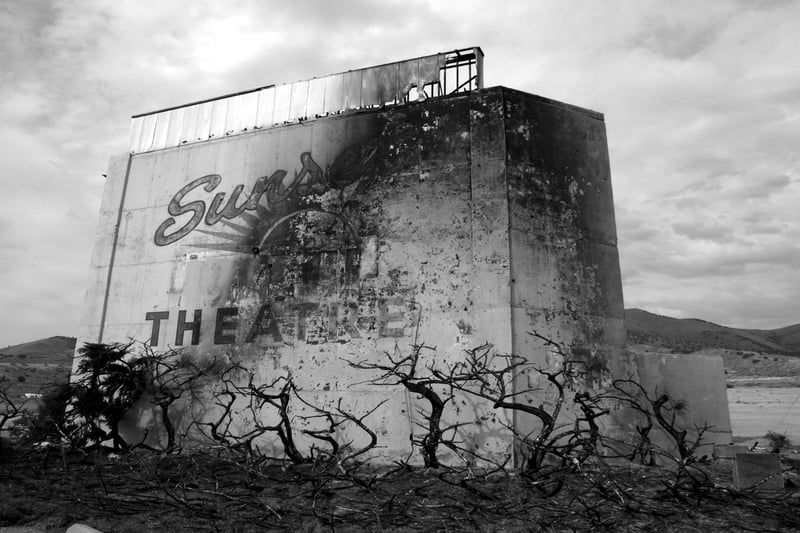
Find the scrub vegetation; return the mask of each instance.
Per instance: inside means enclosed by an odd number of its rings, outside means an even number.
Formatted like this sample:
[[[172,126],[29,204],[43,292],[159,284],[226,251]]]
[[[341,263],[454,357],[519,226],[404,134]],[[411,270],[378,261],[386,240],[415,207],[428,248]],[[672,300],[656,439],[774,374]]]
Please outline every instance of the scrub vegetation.
[[[378,406],[356,414],[337,406],[312,405],[287,373],[262,384],[244,365],[211,360],[198,365],[176,351],[157,353],[146,346],[135,353],[130,345],[84,345],[79,379],[44,393],[38,415],[24,415],[5,389],[0,389],[0,423],[15,422],[13,438],[0,449],[0,526],[24,525],[43,531],[61,531],[75,521],[106,531],[587,531],[670,531],[681,530],[780,531],[800,529],[800,503],[791,486],[783,491],[736,490],[730,484],[731,463],[702,454],[705,428],[684,429],[679,422],[686,403],[665,394],[652,395],[634,380],[618,380],[601,393],[581,389],[584,367],[557,343],[541,337],[563,362],[551,369],[538,368],[516,356],[496,356],[488,344],[468,350],[462,361],[442,366],[427,363],[435,349],[419,343],[406,355],[397,352],[350,365],[364,370],[368,382],[390,388],[399,387],[423,399],[422,422],[410,432],[408,459],[379,465],[368,459],[381,441],[369,419]],[[459,394],[481,399],[497,410],[525,417],[535,430],[514,436],[518,457],[512,470],[511,459],[477,451],[459,440],[460,431],[470,429],[446,422]],[[126,412],[142,400],[157,408],[161,444],[125,441],[119,428]],[[213,407],[185,428],[178,420],[176,406],[198,394],[207,378],[219,384],[208,399]],[[604,420],[622,408],[635,419],[635,430],[625,438],[605,432]],[[510,383],[534,383],[551,401],[533,406]],[[788,443],[781,442],[787,479],[796,478],[799,462],[792,462]],[[301,435],[315,442],[308,450],[297,445]],[[291,414],[297,404],[305,406],[303,417]]]

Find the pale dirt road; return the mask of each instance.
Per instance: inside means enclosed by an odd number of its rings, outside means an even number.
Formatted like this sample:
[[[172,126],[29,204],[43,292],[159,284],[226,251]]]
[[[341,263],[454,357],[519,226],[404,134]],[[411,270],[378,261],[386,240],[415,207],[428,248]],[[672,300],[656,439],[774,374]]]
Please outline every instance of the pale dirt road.
[[[762,443],[766,443],[764,436],[768,431],[772,431],[786,434],[793,444],[800,444],[800,387],[773,387],[747,386],[727,389],[733,434],[735,440],[745,439],[750,441],[760,439]]]

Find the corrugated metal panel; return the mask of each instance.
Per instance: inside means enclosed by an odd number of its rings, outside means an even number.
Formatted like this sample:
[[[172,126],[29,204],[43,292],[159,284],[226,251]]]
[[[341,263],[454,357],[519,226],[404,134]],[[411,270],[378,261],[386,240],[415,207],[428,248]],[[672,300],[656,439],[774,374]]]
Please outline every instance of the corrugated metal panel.
[[[194,142],[196,138],[195,134],[198,118],[198,105],[194,105],[184,108],[184,112],[179,143],[181,144]]]
[[[210,131],[209,136],[213,138],[223,137],[225,134],[225,129],[228,104],[228,99],[221,99],[213,102],[211,120]]]
[[[142,127],[142,130],[136,152],[145,152],[152,149],[156,122],[156,114],[144,116]]]
[[[334,113],[345,109],[344,84],[344,75],[340,73],[334,75],[328,76],[324,78],[325,87],[324,106],[324,111],[327,113]]]
[[[309,84],[306,111],[306,117],[311,119],[324,114],[324,110],[326,83],[325,84],[326,78],[317,78],[309,80]]]
[[[175,147],[180,145],[182,138],[183,120],[186,108],[179,108],[174,110],[170,111],[170,117],[167,135],[165,141],[165,147]]]
[[[419,58],[419,70],[418,79],[420,87],[439,80],[439,70],[444,64],[444,55],[438,55],[436,56],[430,56]]]
[[[398,64],[398,92],[404,99],[412,87],[419,87],[418,78],[419,62],[416,58],[412,60],[404,61]]]
[[[140,144],[140,138],[142,134],[142,129],[144,121],[144,117],[137,117],[132,119],[129,140],[129,151],[137,151]]]
[[[384,104],[402,100],[398,93],[398,85],[399,63],[393,63],[391,64],[383,65],[379,68],[378,73],[376,87],[378,100],[380,104]]]
[[[150,150],[162,149],[166,147],[166,141],[168,133],[171,111],[164,111],[156,115],[156,123],[154,133],[153,144]]]
[[[343,109],[354,109],[362,106],[361,92],[362,88],[362,73],[361,69],[356,71],[350,71],[343,73],[343,84],[344,102]]]
[[[291,84],[285,84],[276,87],[274,112],[273,117],[273,124],[282,124],[290,121],[290,110],[292,86]]]
[[[260,128],[265,127],[271,127],[274,123],[273,119],[274,111],[274,106],[276,90],[275,87],[270,87],[259,91],[258,102],[258,109],[256,121],[256,127]]]
[[[379,70],[375,68],[361,70],[361,90],[360,107],[368,107],[383,103],[379,99],[378,86],[378,80]]]
[[[308,81],[299,81],[291,84],[292,90],[290,104],[289,121],[292,121],[307,117],[306,110],[308,98],[309,85]]]
[[[241,124],[241,118],[242,96],[238,95],[227,99],[227,110],[224,128],[224,134],[228,135],[240,133],[241,129],[240,122]]]
[[[195,131],[195,141],[202,141],[206,140],[210,137],[213,102],[206,102],[198,105],[197,119]]]
[[[240,132],[253,130],[255,128],[258,110],[259,96],[259,92],[251,92],[241,96],[239,128]]]

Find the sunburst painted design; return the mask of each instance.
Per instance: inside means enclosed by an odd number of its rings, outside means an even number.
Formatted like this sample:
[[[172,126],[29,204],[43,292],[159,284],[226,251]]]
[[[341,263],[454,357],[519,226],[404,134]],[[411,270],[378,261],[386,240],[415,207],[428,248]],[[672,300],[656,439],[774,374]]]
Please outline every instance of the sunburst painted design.
[[[206,249],[259,255],[271,252],[285,253],[288,249],[296,249],[300,251],[319,251],[337,249],[348,249],[356,247],[359,239],[352,227],[339,215],[314,207],[301,208],[279,217],[263,206],[258,206],[257,215],[250,213],[242,213],[239,217],[245,224],[223,220],[219,222],[233,231],[227,232],[200,229],[196,231],[224,240],[220,242],[200,243],[186,245],[193,248]],[[294,245],[285,241],[292,220],[309,215],[318,219],[332,219],[326,227],[313,228],[305,237],[302,242],[298,242]],[[333,227],[339,226],[338,230]]]
[[[256,214],[245,212],[239,215],[238,219],[246,224],[242,224],[223,219],[218,222],[233,231],[229,232],[214,231],[205,229],[198,229],[197,232],[223,239],[223,242],[196,243],[187,246],[194,248],[225,251],[241,253],[256,254],[264,233],[274,215],[266,207],[259,205],[256,209]]]

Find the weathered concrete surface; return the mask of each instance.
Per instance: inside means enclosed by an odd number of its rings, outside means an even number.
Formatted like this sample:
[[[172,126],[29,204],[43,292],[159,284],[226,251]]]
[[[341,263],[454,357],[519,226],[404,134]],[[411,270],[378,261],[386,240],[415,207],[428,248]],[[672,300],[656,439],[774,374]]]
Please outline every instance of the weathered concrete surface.
[[[112,160],[79,341],[148,341],[157,350],[176,346],[197,360],[217,359],[240,363],[265,384],[290,372],[306,401],[323,407],[337,404],[358,416],[387,400],[366,422],[378,430],[382,456],[396,457],[408,454],[408,435],[425,403],[400,389],[366,383],[378,374],[351,368],[347,361],[379,361],[385,352],[407,354],[414,342],[436,347],[423,363],[445,367],[463,359],[464,350],[490,341],[498,354],[519,354],[546,368],[555,368],[562,360],[527,333],[535,331],[565,345],[566,356],[586,363],[590,388],[633,371],[623,351],[622,299],[604,123],[595,113],[501,87],[419,103],[345,115]],[[509,415],[473,398],[458,397],[445,418],[468,423],[459,433],[468,445],[500,456],[511,453],[514,438],[503,425]],[[211,417],[217,408],[209,400],[178,405],[185,426],[194,418]],[[315,422],[299,418],[310,410],[299,406],[294,413],[299,429]],[[522,433],[536,429],[533,421],[517,420],[513,422]],[[153,425],[156,415],[152,411],[139,417],[138,426]],[[547,389],[533,394],[530,401],[549,402]],[[222,385],[218,376],[205,384],[209,393]],[[150,440],[162,437],[151,427]]]
[[[554,371],[567,360],[583,363],[586,385],[595,390],[608,385],[613,377],[629,376],[635,371],[621,348],[625,345],[623,303],[605,126],[602,115],[515,91],[506,91],[504,95],[505,128],[511,279],[512,349],[515,354],[523,354],[543,369]],[[514,422],[523,434],[537,430],[538,421],[523,417]],[[565,347],[561,355],[547,348],[532,332],[545,336]],[[552,398],[553,391],[543,379],[534,385],[536,397]],[[532,386],[527,381],[516,385],[519,391]]]
[[[676,419],[676,429],[687,431],[687,440],[694,441],[700,428],[705,428],[697,454],[711,456],[715,445],[727,445],[732,443],[730,416],[727,402],[724,367],[721,357],[692,354],[641,354],[636,358],[640,382],[652,399],[667,393],[673,400],[685,402],[686,407]],[[669,450],[672,444],[665,434],[657,434],[653,442]]]
[[[748,452],[748,448],[746,446],[729,444],[715,444],[713,448],[714,452],[714,457],[720,458],[733,459],[737,453],[743,453]]]
[[[752,489],[763,490],[783,490],[784,486],[782,474],[780,457],[776,454],[754,453],[736,453],[732,473],[734,487],[740,490]]]

